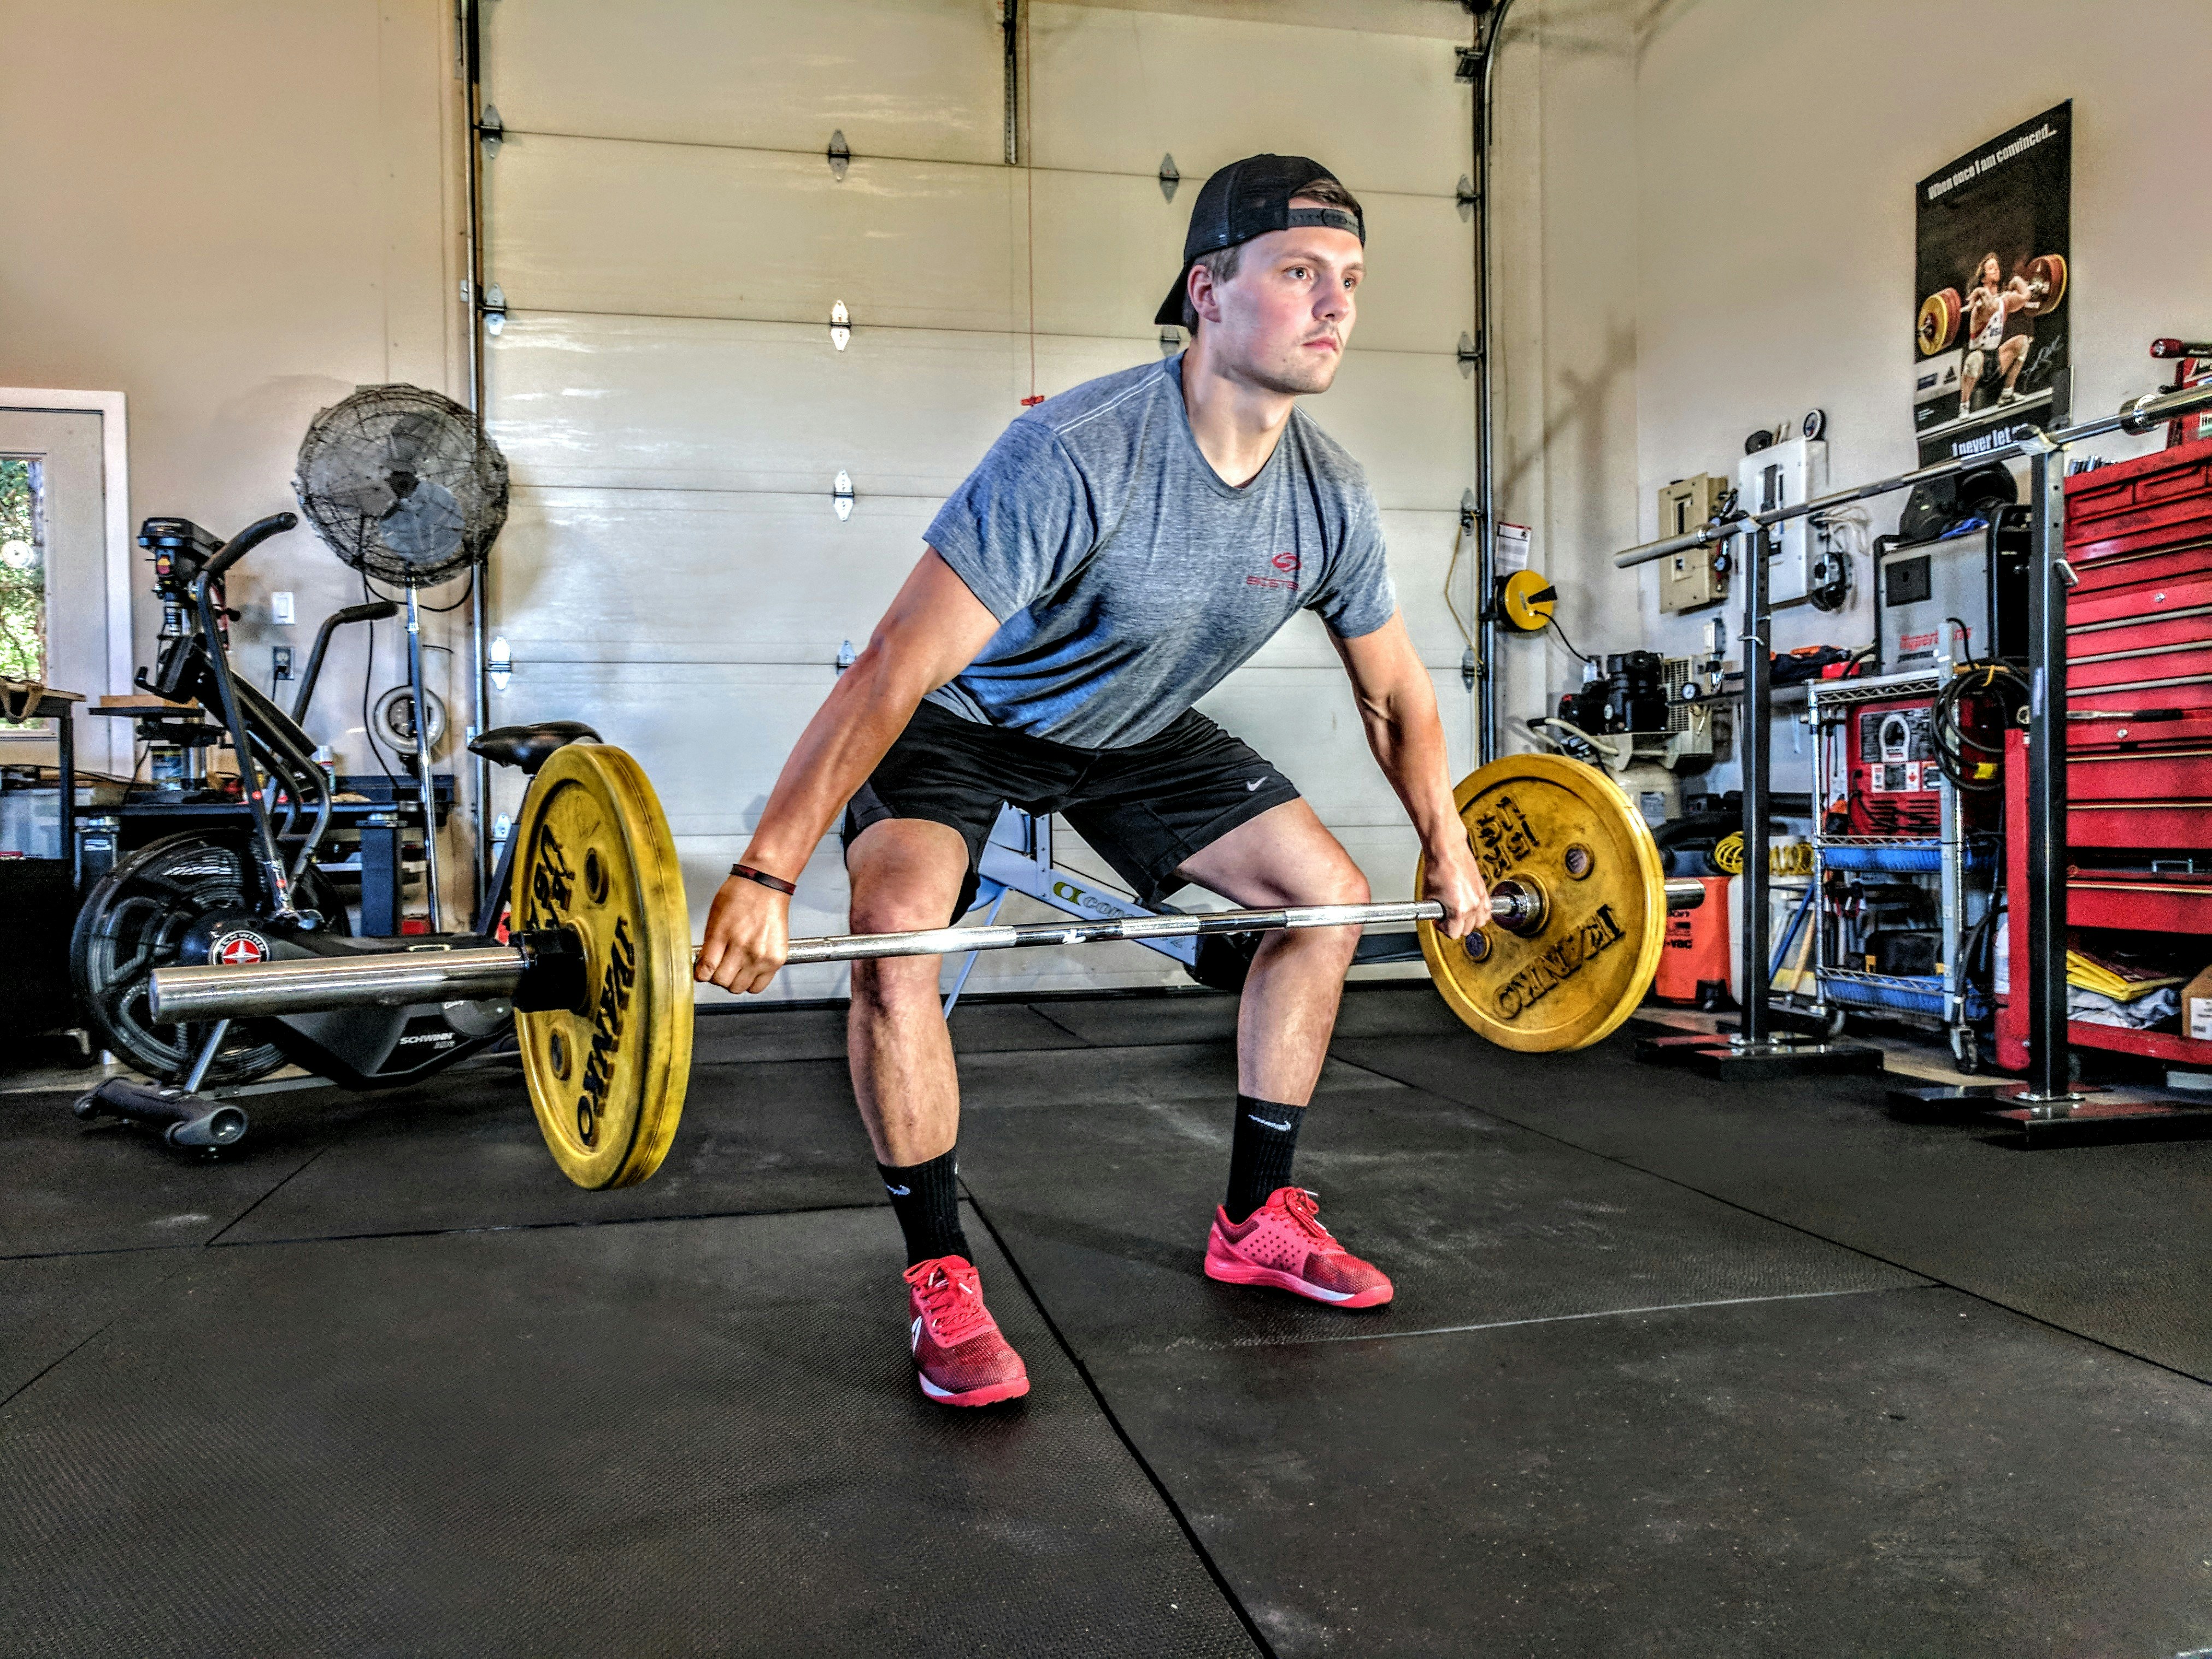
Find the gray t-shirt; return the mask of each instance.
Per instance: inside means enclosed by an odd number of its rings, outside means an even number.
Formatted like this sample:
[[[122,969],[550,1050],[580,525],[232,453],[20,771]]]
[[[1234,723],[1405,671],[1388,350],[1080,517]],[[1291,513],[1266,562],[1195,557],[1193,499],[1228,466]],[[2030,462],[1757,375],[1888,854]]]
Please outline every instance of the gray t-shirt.
[[[1181,392],[1181,357],[1091,380],[1023,414],[933,520],[926,538],[1002,624],[969,668],[927,698],[956,715],[1079,748],[1124,748],[1158,733],[1252,655],[1301,608],[1316,610],[1337,636],[1354,639],[1383,626],[1397,609],[1375,503],[1360,467],[1297,408],[1267,465],[1242,489],[1225,484],[1195,445]]]

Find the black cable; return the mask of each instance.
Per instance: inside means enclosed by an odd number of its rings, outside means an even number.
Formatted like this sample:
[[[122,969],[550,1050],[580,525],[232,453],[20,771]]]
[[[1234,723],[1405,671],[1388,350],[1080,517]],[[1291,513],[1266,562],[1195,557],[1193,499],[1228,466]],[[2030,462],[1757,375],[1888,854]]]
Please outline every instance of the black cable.
[[[1553,615],[1547,618],[1547,622],[1570,653],[1582,661],[1593,665],[1598,665],[1599,659],[1582,653],[1571,642]]]
[[[450,612],[466,604],[472,595],[476,580],[476,567],[472,565],[469,569],[468,585],[459,598],[451,604],[444,605],[431,605],[424,604],[418,599],[416,604],[419,611],[437,614]],[[392,596],[376,592],[374,597],[403,604],[404,599],[394,599]],[[363,571],[362,579],[365,591],[369,591],[369,577]]]
[[[1954,675],[1936,693],[1929,707],[1929,732],[1937,763],[1945,778],[1963,793],[1987,794],[2002,789],[2001,778],[1978,776],[1982,763],[1971,759],[1967,751],[1982,756],[2002,756],[2002,742],[1986,743],[1972,735],[1960,718],[1960,705],[1972,698],[1995,697],[2007,723],[2016,720],[2027,702],[2029,686],[2020,671],[1999,660],[1978,661]]]

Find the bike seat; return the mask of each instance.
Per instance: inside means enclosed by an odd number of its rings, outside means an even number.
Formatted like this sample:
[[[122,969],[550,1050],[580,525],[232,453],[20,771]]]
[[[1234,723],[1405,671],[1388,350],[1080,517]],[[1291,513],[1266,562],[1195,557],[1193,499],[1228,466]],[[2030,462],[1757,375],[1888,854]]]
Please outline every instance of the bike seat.
[[[533,776],[558,749],[574,741],[601,742],[599,732],[586,724],[570,720],[498,727],[480,734],[467,744],[470,750],[497,765],[520,768],[526,776]]]

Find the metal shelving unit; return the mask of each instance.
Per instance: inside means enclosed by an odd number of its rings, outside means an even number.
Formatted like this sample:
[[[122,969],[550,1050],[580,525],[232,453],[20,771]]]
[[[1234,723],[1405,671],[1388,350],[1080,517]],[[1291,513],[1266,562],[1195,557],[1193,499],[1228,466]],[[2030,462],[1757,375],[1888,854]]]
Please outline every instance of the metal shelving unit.
[[[1984,988],[1969,984],[1964,955],[1970,901],[1994,903],[1997,837],[1966,829],[1957,788],[1946,778],[1937,786],[1938,833],[1934,836],[1813,836],[1812,969],[1816,989],[1810,1013],[1828,1018],[1838,1030],[1850,1012],[1935,1025],[1944,1031],[1963,1070],[1979,1069],[1981,1026],[1991,1017],[1992,1006]],[[1936,879],[1942,972],[1932,975],[1884,975],[1832,960],[1832,935],[1821,911],[1824,877],[1829,870]],[[1834,750],[1851,728],[1839,711],[1855,704],[1934,696],[1949,678],[1950,662],[1939,659],[1937,670],[1811,684],[1808,709],[1814,742],[1814,823],[1826,823],[1836,778],[1848,775],[1849,762]]]

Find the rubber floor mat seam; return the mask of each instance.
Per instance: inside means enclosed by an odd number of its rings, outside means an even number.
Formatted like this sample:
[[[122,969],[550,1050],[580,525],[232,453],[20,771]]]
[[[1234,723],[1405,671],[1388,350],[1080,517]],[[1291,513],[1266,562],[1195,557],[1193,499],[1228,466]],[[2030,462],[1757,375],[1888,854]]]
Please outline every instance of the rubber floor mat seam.
[[[1875,1285],[1637,1306],[1403,1330],[1382,1330],[1332,1335],[1305,1336],[1262,1342],[1191,1345],[1225,1350],[1378,1341],[1431,1337],[1656,1314],[1869,1295],[1882,1295],[1949,1288],[1931,1279],[1912,1285]]]
[[[1042,1298],[1011,1247],[964,1179],[962,1184],[967,1200],[1057,1345],[1076,1370],[1108,1425],[1153,1488],[1195,1555],[1264,1659],[1279,1658],[1180,1504],[1121,1421],[1093,1374]]]
[[[1073,1038],[1085,1048],[1093,1048],[1097,1046],[1063,1023],[1054,1018],[1043,1008],[1032,1004],[1024,1004],[1024,1007],[1061,1031]]]
[[[214,1248],[227,1235],[241,1224],[264,1203],[319,1161],[331,1150],[336,1142],[320,1147],[264,1192],[244,1210],[203,1243],[202,1248]]]
[[[765,1209],[722,1210],[625,1216],[600,1218],[577,1218],[377,1231],[334,1234],[315,1234],[241,1240],[221,1245],[223,1249],[248,1249],[281,1245],[295,1245],[622,1226],[653,1223],[686,1223],[710,1220],[877,1211],[889,1207],[882,1202],[867,1202]],[[215,1240],[204,1248],[216,1248]]]
[[[0,1399],[0,1412],[3,1412],[45,1378],[140,1308],[184,1270],[181,1259],[175,1267],[136,1292],[125,1297],[122,1304],[109,1317],[29,1378]]]

